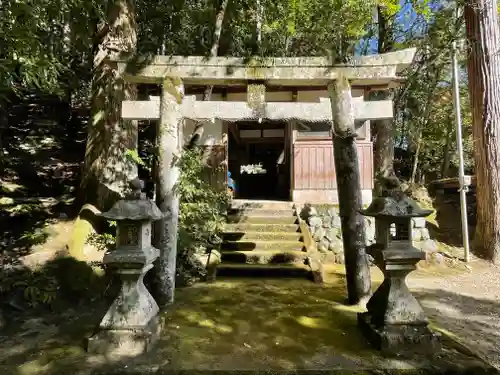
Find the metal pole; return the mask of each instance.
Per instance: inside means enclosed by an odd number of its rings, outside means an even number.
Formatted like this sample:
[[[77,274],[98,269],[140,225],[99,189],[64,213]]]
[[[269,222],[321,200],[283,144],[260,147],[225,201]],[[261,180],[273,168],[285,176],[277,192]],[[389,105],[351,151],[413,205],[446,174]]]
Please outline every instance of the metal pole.
[[[468,186],[465,182],[464,173],[464,160],[463,156],[462,133],[461,108],[460,105],[459,78],[458,73],[457,50],[457,46],[456,41],[453,41],[452,46],[452,61],[453,83],[453,94],[456,125],[456,132],[457,150],[459,158],[459,184],[461,215],[462,230],[464,251],[464,262],[470,262],[469,241],[466,194],[468,191]]]

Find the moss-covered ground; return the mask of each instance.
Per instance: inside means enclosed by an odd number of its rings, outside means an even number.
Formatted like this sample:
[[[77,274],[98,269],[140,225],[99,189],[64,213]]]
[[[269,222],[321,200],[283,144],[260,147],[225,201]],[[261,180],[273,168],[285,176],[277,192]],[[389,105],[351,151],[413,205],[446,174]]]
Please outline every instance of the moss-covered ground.
[[[437,363],[459,363],[470,358],[449,348],[444,350],[440,358],[423,358],[400,360],[382,358],[364,339],[356,326],[356,313],[362,309],[344,305],[345,293],[345,281],[342,267],[331,266],[328,270],[326,285],[317,285],[303,279],[224,279],[212,284],[199,284],[193,287],[178,290],[175,304],[163,314],[164,330],[153,351],[135,360],[89,355],[84,351],[84,338],[91,334],[103,313],[104,306],[96,304],[73,310],[61,315],[44,317],[43,325],[35,322],[18,330],[12,329],[0,345],[0,363],[3,373],[22,375],[131,372],[147,373],[153,370],[222,370],[229,371],[248,370],[259,371],[270,370],[277,371],[307,369],[340,369],[361,374],[379,370],[387,374],[390,369],[417,369]],[[381,281],[381,273],[374,272],[375,285]]]

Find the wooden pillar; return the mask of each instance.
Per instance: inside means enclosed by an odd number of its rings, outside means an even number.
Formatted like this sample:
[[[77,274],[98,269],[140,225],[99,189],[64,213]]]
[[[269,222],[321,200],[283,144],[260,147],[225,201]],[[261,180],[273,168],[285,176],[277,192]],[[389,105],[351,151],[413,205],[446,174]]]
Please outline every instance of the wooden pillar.
[[[365,304],[371,293],[371,285],[370,272],[365,247],[365,230],[364,219],[359,211],[362,207],[362,201],[358,155],[355,141],[356,135],[354,112],[350,85],[346,77],[340,76],[336,81],[328,86],[328,90],[332,108],[332,121],[333,144],[340,215],[344,248],[348,298],[349,304]]]
[[[181,80],[173,78],[166,78],[163,83],[160,106],[160,118],[157,129],[158,164],[156,202],[164,215],[163,219],[156,222],[155,229],[155,246],[161,251],[154,270],[154,292],[156,300],[160,307],[173,303],[174,299],[177,250],[177,242],[179,207],[179,198],[174,189],[179,177],[179,169],[176,164],[181,152],[182,141],[180,137],[183,119],[180,109],[183,97],[183,85]]]

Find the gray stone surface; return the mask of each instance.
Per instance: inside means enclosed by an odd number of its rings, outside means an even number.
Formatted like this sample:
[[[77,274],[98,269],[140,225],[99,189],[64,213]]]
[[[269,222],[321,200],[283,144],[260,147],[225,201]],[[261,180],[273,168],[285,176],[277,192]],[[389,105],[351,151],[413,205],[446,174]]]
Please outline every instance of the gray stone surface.
[[[132,186],[137,189],[127,196],[127,200],[120,200],[106,213],[101,216],[117,221],[117,249],[107,252],[102,262],[111,267],[120,276],[122,283],[120,292],[104,316],[99,326],[99,331],[89,339],[87,348],[89,352],[109,355],[132,356],[138,355],[150,349],[155,340],[160,329],[157,316],[159,311],[158,305],[145,286],[143,281],[145,275],[153,266],[153,262],[159,255],[159,250],[151,246],[151,222],[162,217],[161,213],[153,202],[146,199],[140,192],[141,186]]]
[[[87,349],[89,353],[102,354],[111,357],[135,357],[151,350],[161,334],[162,327],[158,316],[155,316],[147,325],[137,329],[132,328],[128,329],[124,329],[102,330],[90,338],[89,337]]]
[[[343,246],[341,228],[341,221],[337,207],[316,207],[306,203],[300,210],[300,216],[307,222],[312,235],[318,246],[318,250],[323,252],[328,251],[332,252],[336,254],[343,253]],[[413,242],[414,246],[426,252],[434,252],[438,250],[437,244],[430,237],[429,231],[426,227],[426,218],[415,217],[411,219]],[[370,217],[365,217],[365,231],[366,245],[369,246],[375,242],[376,227],[374,218]],[[393,237],[396,235],[395,225],[391,227],[391,233]],[[342,263],[345,257],[337,257],[336,263]],[[336,257],[329,257],[330,261]]]
[[[413,228],[425,228],[426,226],[426,219],[424,218],[412,218]]]
[[[133,61],[118,61],[118,69],[128,80],[136,82],[150,82],[161,83],[166,76],[173,76],[183,79],[196,80],[199,84],[220,83],[237,80],[244,81],[257,79],[291,84],[297,86],[299,81],[304,85],[317,85],[321,83],[326,84],[342,75],[353,81],[368,81],[370,85],[385,83],[396,80],[397,74],[405,69],[413,60],[416,50],[412,48],[383,54],[355,57],[350,65],[332,65],[330,59],[322,57],[268,58],[255,58],[250,60],[236,57],[220,57],[209,59],[198,56],[155,56],[150,63],[145,66],[136,66],[133,75],[129,73]]]
[[[433,354],[441,350],[440,335],[431,331],[425,326],[405,325],[393,325],[389,327],[378,327],[371,323],[371,316],[367,313],[360,313],[358,316],[358,326],[375,348],[381,351],[382,355],[393,356],[424,354]]]
[[[387,354],[394,355],[400,355],[405,352],[434,352],[441,349],[440,343],[436,335],[430,331],[425,313],[417,300],[411,293],[406,284],[406,278],[408,274],[416,269],[416,264],[420,261],[426,259],[426,254],[412,245],[412,234],[407,231],[413,224],[412,217],[418,215],[423,217],[429,215],[428,211],[420,210],[415,201],[397,194],[395,200],[391,197],[377,198],[364,213],[375,217],[377,228],[377,243],[369,249],[370,254],[374,257],[375,263],[384,273],[384,280],[371,297],[367,304],[367,313],[358,313],[358,324],[365,337],[378,349]],[[391,227],[392,223],[396,223],[396,235],[397,241],[391,241],[390,236]]]
[[[323,253],[330,252],[333,256],[323,257],[323,261],[329,263],[344,263],[342,234],[341,229],[341,221],[337,207],[323,207],[320,209],[310,205],[305,205],[300,211],[300,215],[308,224],[313,238],[317,244],[318,250]],[[374,219],[365,217],[366,237],[366,244],[369,245],[373,243],[375,235]]]

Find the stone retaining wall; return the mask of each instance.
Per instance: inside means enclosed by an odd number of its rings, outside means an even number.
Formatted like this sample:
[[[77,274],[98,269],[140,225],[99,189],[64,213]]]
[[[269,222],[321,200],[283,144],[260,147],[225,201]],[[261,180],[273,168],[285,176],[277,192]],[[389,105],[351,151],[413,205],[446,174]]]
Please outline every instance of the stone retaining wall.
[[[323,262],[344,264],[344,252],[341,229],[341,221],[337,206],[315,206],[307,204],[302,207],[297,209],[300,216],[308,225],[314,240],[317,244],[318,251],[323,254]],[[434,241],[430,239],[429,231],[426,227],[426,222],[425,218],[416,218],[412,220],[412,233],[414,241],[414,246],[428,252],[436,251],[437,247]],[[365,242],[367,246],[372,245],[375,241],[375,220],[371,217],[365,217]]]

